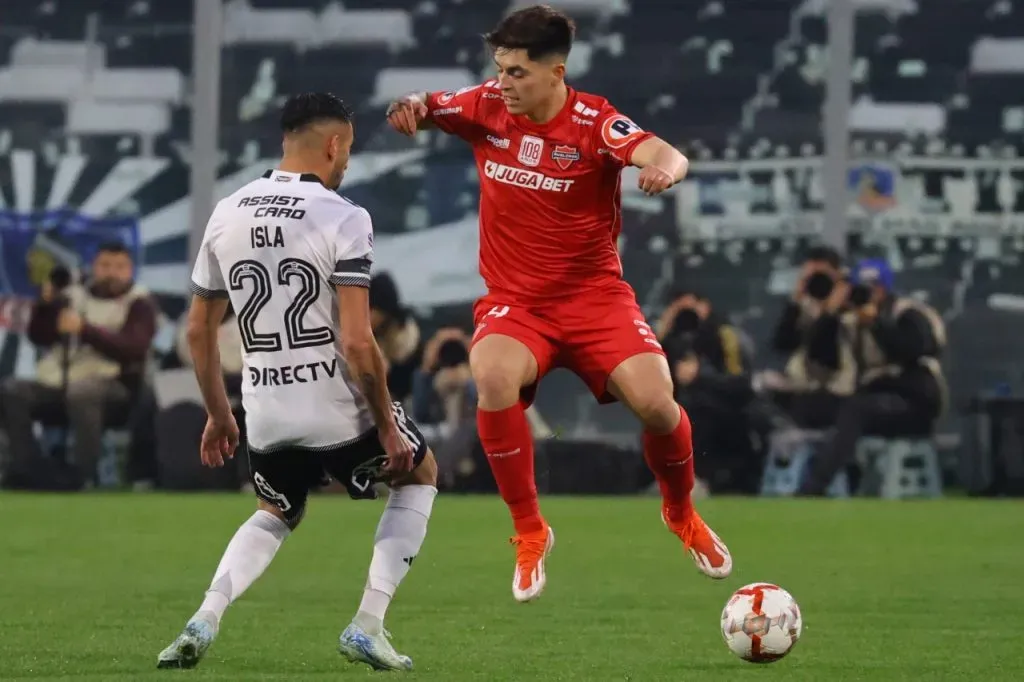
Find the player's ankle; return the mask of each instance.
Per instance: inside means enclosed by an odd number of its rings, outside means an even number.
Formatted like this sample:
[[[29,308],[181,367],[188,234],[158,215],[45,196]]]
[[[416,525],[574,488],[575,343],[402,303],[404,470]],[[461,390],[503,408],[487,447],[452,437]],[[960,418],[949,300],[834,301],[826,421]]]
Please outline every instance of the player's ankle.
[[[542,532],[546,527],[546,522],[540,514],[537,512],[526,515],[518,516],[513,514],[513,523],[517,534],[522,535]]]
[[[193,618],[207,620],[213,625],[217,626],[231,602],[230,598],[226,595],[219,591],[211,589],[207,592],[203,601]]]
[[[369,635],[379,635],[383,630],[383,623],[382,619],[372,614],[362,611],[358,611],[352,622]]]
[[[671,525],[677,525],[685,523],[691,518],[695,510],[691,501],[688,497],[685,501],[663,501],[663,514],[667,522]]]
[[[222,617],[222,613],[216,613],[210,610],[201,608],[191,617],[190,622],[197,621],[203,621],[209,624],[213,630],[215,632],[219,630],[220,621]]]

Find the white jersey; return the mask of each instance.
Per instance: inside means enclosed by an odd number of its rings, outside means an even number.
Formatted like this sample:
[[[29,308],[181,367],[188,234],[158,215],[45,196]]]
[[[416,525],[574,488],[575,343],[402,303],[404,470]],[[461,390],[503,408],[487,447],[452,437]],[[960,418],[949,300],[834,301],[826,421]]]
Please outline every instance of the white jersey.
[[[346,445],[366,435],[374,426],[367,403],[351,379],[340,348],[335,285],[369,287],[372,258],[372,224],[368,212],[323,186],[315,175],[270,171],[218,203],[207,225],[192,276],[192,292],[203,297],[230,297],[242,337],[244,366],[243,393],[249,448],[258,453],[287,448],[326,450]]]

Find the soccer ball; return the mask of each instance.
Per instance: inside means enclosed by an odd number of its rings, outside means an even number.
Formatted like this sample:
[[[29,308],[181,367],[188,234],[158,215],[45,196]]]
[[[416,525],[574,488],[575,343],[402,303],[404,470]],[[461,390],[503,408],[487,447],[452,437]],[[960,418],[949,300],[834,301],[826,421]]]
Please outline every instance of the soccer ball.
[[[767,583],[754,583],[740,588],[730,597],[721,614],[721,630],[725,641],[731,651],[744,660],[756,663],[769,663],[783,658],[793,647],[799,639],[802,629],[802,616],[798,605],[789,593],[776,585]]]

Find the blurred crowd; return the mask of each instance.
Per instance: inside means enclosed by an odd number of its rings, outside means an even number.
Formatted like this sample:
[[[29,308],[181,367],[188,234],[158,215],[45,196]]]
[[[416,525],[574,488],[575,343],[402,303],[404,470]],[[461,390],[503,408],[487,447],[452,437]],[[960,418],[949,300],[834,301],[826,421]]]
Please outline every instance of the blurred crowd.
[[[837,251],[824,246],[811,249],[801,267],[797,282],[777,322],[770,351],[783,361],[781,370],[752,371],[753,343],[714,311],[713,302],[693,291],[680,292],[668,305],[658,325],[658,333],[669,356],[678,396],[694,423],[695,449],[706,455],[697,459],[698,476],[714,490],[754,494],[758,489],[766,456],[774,437],[796,433],[825,435],[798,492],[805,495],[823,495],[838,472],[858,476],[854,453],[861,437],[929,437],[948,404],[948,391],[940,362],[945,343],[944,322],[930,305],[899,293],[891,267],[884,259],[864,259],[847,267]]]
[[[861,436],[928,436],[949,403],[940,361],[945,341],[943,321],[927,304],[899,293],[890,264],[876,258],[845,265],[837,251],[819,246],[808,253],[774,331],[771,351],[781,362],[779,370],[755,370],[754,358],[763,352],[709,297],[694,289],[677,290],[654,325],[669,360],[678,399],[692,419],[700,485],[715,492],[757,493],[766,456],[778,434],[803,431],[826,435],[798,492],[820,496],[840,470],[856,475],[854,451]],[[118,243],[101,246],[86,277],[75,277],[58,267],[49,274],[32,309],[27,336],[39,352],[34,378],[7,378],[0,387],[0,420],[5,441],[0,452],[1,484],[10,488],[77,490],[97,485],[97,463],[112,449],[118,449],[122,480],[136,489],[246,488],[248,464],[242,451],[233,466],[217,471],[202,470],[194,451],[205,422],[181,319],[169,353],[154,348],[161,315],[155,300],[135,280],[131,253]],[[442,327],[427,335],[386,271],[372,278],[370,294],[373,330],[387,361],[392,396],[405,404],[433,443],[445,487],[468,489],[486,487],[487,472],[477,438],[475,420],[476,394],[469,367],[470,328]],[[241,345],[232,311],[221,326],[220,351],[228,390],[243,430]],[[528,412],[536,436],[542,440],[552,433],[535,407]]]
[[[116,458],[119,479],[136,490],[165,489],[248,488],[248,463],[242,450],[232,466],[216,471],[202,469],[194,450],[206,421],[186,340],[184,318],[167,323],[176,326],[173,343],[161,353],[156,343],[162,316],[156,301],[135,279],[135,266],[129,250],[118,243],[103,244],[84,275],[57,266],[41,277],[40,295],[31,308],[26,338],[38,351],[34,377],[7,377],[0,385],[0,483],[4,488],[77,491],[98,486],[101,460]],[[445,327],[425,338],[414,316],[403,304],[393,279],[385,272],[372,279],[371,307],[373,330],[388,364],[388,380],[394,399],[404,402],[433,442],[448,485],[485,473],[475,433],[475,392],[469,370],[469,329]],[[241,343],[234,313],[231,309],[221,326],[219,344],[225,383],[244,437]]]

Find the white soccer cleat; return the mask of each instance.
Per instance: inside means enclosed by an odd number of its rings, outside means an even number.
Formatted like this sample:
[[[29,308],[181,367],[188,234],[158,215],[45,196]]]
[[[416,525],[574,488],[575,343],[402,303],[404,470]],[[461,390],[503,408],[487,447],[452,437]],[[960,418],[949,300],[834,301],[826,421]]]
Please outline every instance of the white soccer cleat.
[[[158,655],[158,668],[162,669],[166,668],[187,669],[194,668],[203,657],[215,638],[217,633],[216,626],[209,620],[195,617],[189,621],[180,635],[166,648]]]
[[[514,537],[510,540],[517,548],[516,565],[513,577],[512,589],[514,600],[523,603],[531,601],[541,596],[546,584],[545,559],[554,547],[555,539],[553,529],[547,525],[544,530],[536,533],[522,534]]]
[[[377,670],[409,671],[413,669],[413,662],[411,658],[396,652],[390,642],[390,634],[385,629],[379,634],[371,635],[353,622],[344,630],[339,639],[339,652],[351,662],[356,663],[364,663]]]

